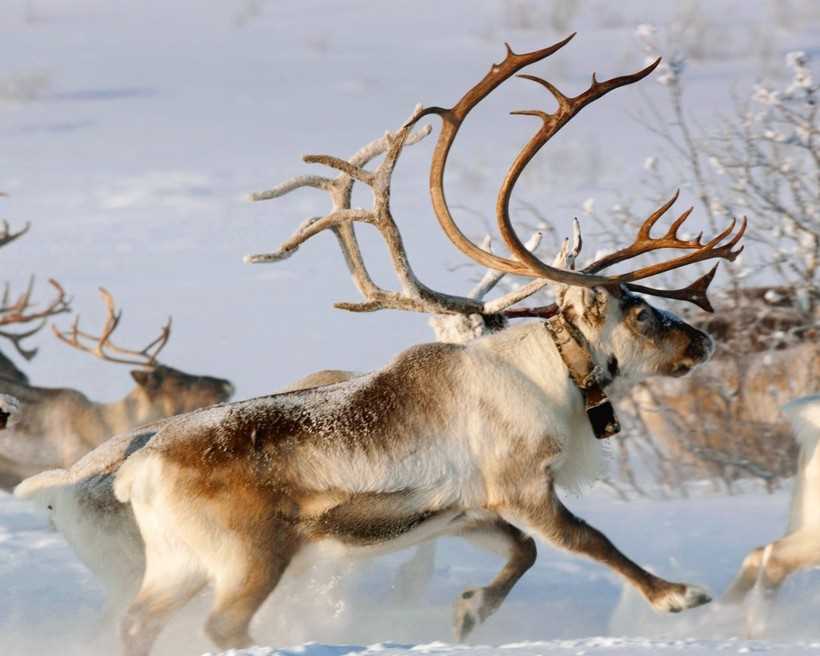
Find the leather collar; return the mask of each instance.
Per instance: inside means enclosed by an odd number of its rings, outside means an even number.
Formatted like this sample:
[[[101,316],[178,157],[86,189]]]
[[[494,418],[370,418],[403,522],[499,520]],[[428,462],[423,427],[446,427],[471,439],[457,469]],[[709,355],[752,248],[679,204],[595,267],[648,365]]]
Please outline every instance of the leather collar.
[[[604,392],[603,386],[607,381],[606,376],[593,361],[588,342],[580,330],[569,321],[561,311],[545,322],[545,326],[567,368],[569,376],[581,393],[584,400],[585,410],[596,438],[605,439],[620,432],[620,426],[612,404]]]

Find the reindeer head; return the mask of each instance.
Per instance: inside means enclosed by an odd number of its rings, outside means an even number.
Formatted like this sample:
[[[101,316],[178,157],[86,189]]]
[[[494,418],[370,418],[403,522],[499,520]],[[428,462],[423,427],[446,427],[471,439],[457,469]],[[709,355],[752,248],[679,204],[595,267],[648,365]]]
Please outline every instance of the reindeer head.
[[[130,372],[140,391],[150,403],[162,405],[163,416],[170,416],[227,401],[234,394],[234,387],[228,380],[215,377],[189,374],[165,365],[158,364],[150,369],[135,369]]]
[[[617,377],[631,384],[649,376],[683,376],[710,358],[715,345],[708,334],[692,326],[671,313],[653,306],[640,296],[622,287],[568,287],[559,295],[560,303],[558,313],[582,334],[594,357],[612,379]]]
[[[214,377],[189,374],[162,364],[158,360],[158,355],[167,343],[171,332],[171,319],[162,327],[160,335],[141,350],[126,349],[111,342],[111,337],[118,326],[123,314],[115,308],[113,297],[106,289],[99,289],[107,310],[106,322],[100,336],[93,335],[79,329],[79,315],[69,330],[63,333],[52,325],[53,332],[60,340],[76,349],[89,353],[107,362],[137,366],[130,374],[138,387],[131,393],[136,400],[153,409],[156,416],[169,416],[226,401],[233,395],[234,388],[230,381]]]

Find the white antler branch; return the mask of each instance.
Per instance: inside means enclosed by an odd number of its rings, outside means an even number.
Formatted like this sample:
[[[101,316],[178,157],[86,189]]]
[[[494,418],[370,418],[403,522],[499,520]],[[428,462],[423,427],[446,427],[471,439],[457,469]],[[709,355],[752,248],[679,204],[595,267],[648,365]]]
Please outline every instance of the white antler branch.
[[[246,256],[245,261],[249,263],[275,262],[289,257],[309,238],[329,228],[336,236],[354,282],[365,301],[336,303],[336,307],[350,311],[365,312],[387,309],[409,310],[428,313],[463,314],[482,314],[484,305],[477,299],[447,295],[428,288],[415,276],[406,253],[401,235],[391,213],[389,203],[392,174],[404,146],[415,144],[432,132],[429,125],[414,131],[405,126],[369,143],[347,160],[327,155],[311,155],[304,158],[306,162],[324,164],[340,171],[340,175],[334,179],[317,176],[298,176],[268,191],[251,195],[252,200],[275,198],[301,187],[321,188],[331,193],[332,211],[323,217],[315,217],[303,223],[296,232],[273,253]],[[386,290],[375,284],[365,265],[354,229],[355,222],[370,224],[377,228],[385,242],[401,288],[400,292]],[[351,209],[352,186],[356,180],[372,188],[374,200],[373,209]],[[382,162],[372,172],[364,168],[369,161],[384,154]],[[419,110],[417,106],[410,120],[414,120]]]

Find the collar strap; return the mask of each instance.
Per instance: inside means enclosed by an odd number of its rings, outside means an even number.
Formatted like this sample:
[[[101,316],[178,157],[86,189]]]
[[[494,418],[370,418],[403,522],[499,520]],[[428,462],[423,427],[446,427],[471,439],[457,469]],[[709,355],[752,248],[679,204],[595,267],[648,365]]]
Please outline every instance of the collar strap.
[[[620,432],[620,426],[612,404],[604,392],[601,383],[602,375],[592,358],[587,340],[577,327],[567,320],[563,313],[559,312],[544,323],[568,371],[569,376],[581,393],[584,400],[585,410],[596,438],[605,439]]]

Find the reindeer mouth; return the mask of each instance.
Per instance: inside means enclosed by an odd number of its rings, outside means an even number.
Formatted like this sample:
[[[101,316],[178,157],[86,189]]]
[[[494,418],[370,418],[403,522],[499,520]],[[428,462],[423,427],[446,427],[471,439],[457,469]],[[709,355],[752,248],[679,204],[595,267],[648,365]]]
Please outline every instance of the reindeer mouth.
[[[684,362],[679,362],[674,365],[669,373],[670,376],[675,377],[682,377],[686,375],[691,372],[694,368],[695,364],[689,360]]]

